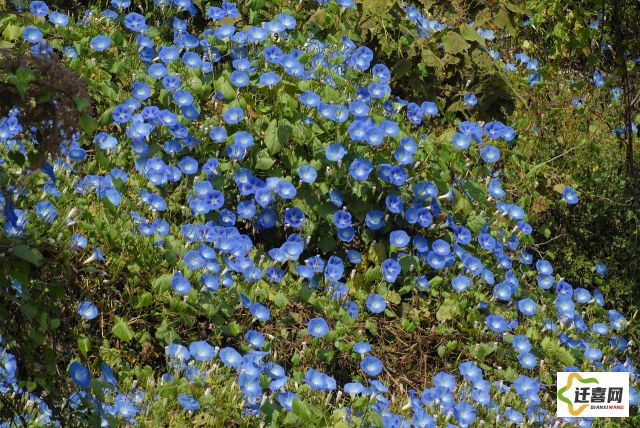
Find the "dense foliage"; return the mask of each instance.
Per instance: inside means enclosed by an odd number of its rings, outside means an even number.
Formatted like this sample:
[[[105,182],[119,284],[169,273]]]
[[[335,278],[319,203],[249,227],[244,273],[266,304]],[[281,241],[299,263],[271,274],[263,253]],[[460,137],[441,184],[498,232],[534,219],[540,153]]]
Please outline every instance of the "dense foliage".
[[[635,13],[599,3],[577,10],[579,20],[570,20],[555,2],[426,2],[411,4],[382,0],[354,4],[353,0],[210,2],[183,0],[113,1],[77,11],[65,3],[14,2],[0,18],[0,226],[0,421],[6,425],[279,426],[500,426],[607,425],[615,421],[555,417],[555,373],[559,371],[629,371],[633,409],[629,424],[637,423],[637,309],[640,216],[634,155],[633,84],[635,42],[626,33]],[[595,39],[611,43],[614,54],[587,54]]]

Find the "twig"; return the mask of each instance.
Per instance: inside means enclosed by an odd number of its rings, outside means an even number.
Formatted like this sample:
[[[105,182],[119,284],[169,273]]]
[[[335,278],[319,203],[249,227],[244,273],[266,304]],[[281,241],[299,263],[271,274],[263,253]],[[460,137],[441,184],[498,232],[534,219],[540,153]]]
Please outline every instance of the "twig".
[[[580,147],[586,144],[589,141],[585,141],[580,144],[576,146],[574,146],[562,153],[548,160],[536,165],[532,167],[530,171],[532,171],[541,166],[551,162],[557,159],[566,155]]]

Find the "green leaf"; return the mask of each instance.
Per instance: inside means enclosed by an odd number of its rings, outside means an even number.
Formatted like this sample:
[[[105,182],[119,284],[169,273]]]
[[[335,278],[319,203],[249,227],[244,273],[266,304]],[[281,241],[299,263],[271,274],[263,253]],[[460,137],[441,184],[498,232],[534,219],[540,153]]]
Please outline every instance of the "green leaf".
[[[128,342],[132,340],[135,334],[133,330],[129,326],[126,321],[116,315],[114,325],[112,329],[112,334],[124,342]]]
[[[460,26],[460,33],[462,37],[468,41],[473,41],[477,42],[483,46],[485,46],[485,39],[481,37],[475,29],[465,23]]]
[[[393,291],[388,291],[385,296],[385,300],[389,301],[388,302],[396,305],[401,303],[401,297],[397,292]]]
[[[437,70],[441,70],[443,68],[443,64],[440,58],[432,51],[428,49],[423,49],[421,55],[422,63]]]
[[[282,146],[278,138],[278,123],[274,118],[269,124],[264,137],[265,144],[269,150],[269,153],[273,154],[277,154],[281,150]]]
[[[479,343],[474,346],[472,350],[472,354],[476,360],[483,361],[488,356],[494,352],[495,348],[493,344]]]
[[[84,132],[90,136],[93,136],[94,132],[98,129],[99,126],[96,120],[92,117],[86,114],[83,114],[80,118],[79,122]]]
[[[439,308],[436,314],[437,321],[444,322],[452,319],[456,316],[460,315],[460,309],[458,304],[456,300],[447,299]]]
[[[331,236],[327,235],[322,235],[324,236],[321,236],[318,242],[318,247],[323,253],[327,253],[331,251],[335,248],[337,243],[336,242]]]
[[[395,0],[368,0],[362,2],[362,20],[369,16],[379,17],[390,10],[395,3]]]
[[[557,352],[558,360],[565,365],[570,366],[575,364],[575,360],[573,356],[568,349],[559,346]]]
[[[90,338],[84,335],[82,335],[77,338],[77,345],[79,350],[84,357],[86,357],[87,356],[91,346],[91,342]]]
[[[255,168],[259,170],[268,170],[274,165],[275,161],[270,155],[268,149],[261,149],[256,155]]]
[[[430,279],[429,278],[429,283],[430,287],[436,287],[443,283],[444,281],[444,279],[440,276],[436,276]]]
[[[153,301],[152,295],[150,292],[146,291],[139,295],[137,301],[136,308],[143,308],[151,305]]]
[[[482,201],[487,198],[485,198],[485,191],[479,186],[472,182],[468,181],[463,185],[463,189],[468,192],[475,201]]]
[[[273,300],[275,305],[279,308],[283,309],[287,306],[289,302],[288,299],[285,294],[281,292],[277,292],[275,295]]]
[[[286,147],[292,134],[292,128],[290,124],[287,120],[276,121],[275,119],[270,122],[265,134],[265,143],[269,151],[269,153],[273,155],[278,153],[284,147]]]
[[[100,94],[114,101],[118,101],[118,96],[116,91],[113,86],[106,82],[101,82],[99,86]]]
[[[500,9],[497,13],[494,14],[494,18],[495,22],[498,27],[507,31],[512,34],[516,32],[511,19],[508,12],[504,9]]]
[[[480,232],[485,223],[485,218],[479,215],[473,214],[468,218],[467,225],[472,232],[476,233],[476,234]]]
[[[166,319],[158,328],[156,331],[155,336],[163,345],[168,345],[172,343],[180,341],[180,336],[174,328],[170,326]]]
[[[27,88],[32,81],[36,80],[36,76],[34,72],[26,66],[21,66],[16,70],[15,74],[11,74],[7,77],[7,81],[15,86],[18,91],[23,98],[26,94]]]
[[[411,270],[412,266],[415,270],[419,265],[419,261],[417,257],[413,255],[404,255],[398,261],[402,271],[407,273],[413,271]]]
[[[301,400],[295,399],[292,406],[293,408],[293,413],[305,422],[311,422],[311,411],[305,403]]]
[[[91,101],[88,98],[84,97],[75,97],[74,100],[78,111],[83,111],[91,105]]]
[[[215,89],[221,92],[225,99],[232,99],[236,97],[236,92],[230,84],[228,79],[224,76],[220,76],[215,82]]]
[[[364,275],[364,279],[366,284],[371,284],[377,282],[381,277],[381,270],[380,266],[374,266],[376,267],[372,267],[368,268]]]
[[[23,31],[21,27],[13,24],[8,24],[5,28],[3,32],[3,37],[5,40],[12,41],[18,40],[21,36],[22,32]]]
[[[224,333],[234,337],[238,336],[242,331],[242,328],[237,322],[233,321],[232,322],[228,324],[227,329],[222,328]]]
[[[446,52],[452,54],[456,54],[462,52],[467,49],[471,46],[460,34],[454,31],[449,31],[443,36],[442,41]]]
[[[157,278],[153,281],[153,289],[159,292],[167,291],[171,289],[171,281],[174,275],[170,274],[164,274]]]
[[[283,426],[294,426],[299,425],[300,420],[301,419],[292,412],[288,412],[282,422]]]
[[[11,250],[15,256],[27,261],[32,264],[38,267],[41,266],[43,260],[43,256],[39,250],[28,246],[23,244],[15,245]]]
[[[393,68],[393,75],[398,79],[409,75],[414,72],[415,66],[410,59],[403,58],[396,62]]]

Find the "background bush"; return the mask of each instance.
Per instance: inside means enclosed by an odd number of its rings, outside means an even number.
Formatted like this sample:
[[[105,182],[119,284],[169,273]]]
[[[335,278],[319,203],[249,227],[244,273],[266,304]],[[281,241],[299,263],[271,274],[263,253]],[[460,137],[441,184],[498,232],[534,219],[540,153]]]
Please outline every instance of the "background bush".
[[[228,7],[224,20],[213,19],[207,2],[125,5],[111,20],[102,10],[113,5],[95,2],[87,13],[63,2],[48,7],[69,15],[69,25],[55,25],[56,15],[37,17],[32,5],[12,4],[0,21],[2,71],[0,201],[3,208],[0,264],[2,349],[0,418],[17,425],[140,423],[153,426],[286,425],[400,425],[405,417],[417,425],[499,423],[553,425],[555,372],[568,368],[629,371],[635,384],[638,278],[637,176],[629,166],[628,100],[635,67],[633,37],[620,47],[614,25],[633,21],[633,7],[619,17],[606,7],[599,28],[588,28],[603,10],[600,4],[570,10],[556,3],[466,3],[371,1],[351,7],[328,3],[257,0]],[[200,243],[191,243],[185,224],[224,223],[217,208],[199,214],[195,202],[199,182],[224,192],[225,208],[238,215],[249,196],[237,174],[247,168],[261,186],[269,176],[294,184],[297,196],[287,200],[271,189],[275,228],[249,216],[207,241],[217,256],[207,260],[210,279],[190,259]],[[263,43],[248,44],[246,53],[256,60],[247,88],[237,81],[239,43],[208,36],[206,31],[227,24],[240,29],[294,20],[297,25],[267,38],[286,52],[301,51],[291,62],[315,73],[299,78],[294,70],[264,62]],[[356,98],[366,100],[372,121],[393,120],[400,129],[380,146],[354,141],[352,124],[305,105],[304,91],[315,91],[325,103],[345,105]],[[198,111],[181,109],[173,91],[148,73],[160,46],[179,45],[180,58],[166,65],[193,98]],[[425,237],[433,257],[436,239],[460,245],[442,268],[428,262],[421,243],[398,247],[398,230]],[[451,144],[463,121],[494,124],[503,138],[484,137],[463,151]],[[184,128],[159,125],[150,110],[140,119],[115,120],[135,96],[141,105],[174,111]],[[375,63],[389,66],[391,93],[370,99],[361,88],[387,79],[370,71]],[[303,249],[283,264],[272,250],[299,232]],[[554,286],[548,291],[537,286],[541,258],[554,264]],[[354,238],[339,234],[333,215],[342,208],[352,215]],[[408,207],[425,208],[434,223],[423,227],[409,221]],[[200,61],[218,48],[219,61],[190,68],[184,52],[196,52]],[[340,142],[348,151],[341,163],[326,159],[326,147]],[[385,226],[378,231],[365,224],[371,210],[384,210]],[[476,239],[483,232],[491,234],[503,251],[486,251]],[[340,257],[345,271],[335,279],[324,269],[332,256]],[[375,167],[364,181],[349,167],[369,159]],[[500,178],[505,193],[503,206],[488,188],[490,178]],[[538,303],[538,313],[526,317],[516,303],[528,297]],[[254,139],[244,150],[228,151],[242,130]],[[310,335],[310,319],[324,318],[330,331],[323,334]],[[499,162],[487,162],[481,149],[492,143],[501,150]],[[532,352],[517,352],[512,343],[515,336],[527,336]],[[384,198],[397,193],[406,206],[394,214]],[[280,80],[273,88],[258,82],[267,70],[276,72]],[[140,190],[159,195],[167,210],[153,208]],[[571,206],[562,195],[567,185],[577,189],[579,203]],[[144,18],[148,39],[139,39],[134,11]],[[238,124],[224,116],[232,108],[240,108],[244,117]],[[563,294],[572,296],[577,308],[557,308]],[[250,250],[227,251],[241,239],[250,239]],[[216,126],[228,130],[220,144],[209,133]],[[506,284],[513,294],[501,300],[494,284]],[[43,32],[43,41],[29,42],[31,25]],[[203,44],[185,49],[185,30]],[[84,300],[96,304],[97,316],[81,311]],[[244,355],[242,366],[234,366],[232,348]],[[293,207],[305,215],[300,227],[291,215]],[[596,321],[608,324],[606,335],[593,330]],[[393,178],[384,177],[385,163],[396,167]],[[351,264],[347,250],[358,250],[360,260]],[[284,279],[278,282],[270,268],[283,268]],[[615,59],[620,48],[631,51],[621,63]],[[371,344],[371,351],[357,352],[359,341]],[[180,140],[175,152],[164,148],[170,140]],[[190,174],[186,156],[196,162],[196,174]],[[99,34],[109,38],[110,46],[101,48]],[[386,304],[382,312],[375,309],[376,297]],[[600,50],[602,39],[615,47]],[[185,277],[194,290],[184,293]],[[592,421],[567,420],[585,427]],[[464,276],[473,284],[463,292]],[[156,175],[145,166],[155,161]],[[523,358],[536,358],[529,369]],[[603,85],[593,72],[602,70]],[[467,246],[463,233],[474,235]],[[265,344],[251,345],[263,335]]]

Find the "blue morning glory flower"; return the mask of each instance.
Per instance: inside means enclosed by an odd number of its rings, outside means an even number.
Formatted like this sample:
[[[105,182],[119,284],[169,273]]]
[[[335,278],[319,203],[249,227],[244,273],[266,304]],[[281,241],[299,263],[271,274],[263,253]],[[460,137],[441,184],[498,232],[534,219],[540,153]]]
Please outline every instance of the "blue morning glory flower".
[[[365,387],[359,382],[349,382],[344,385],[343,390],[346,394],[352,395],[358,395],[364,392],[365,391]]]
[[[302,224],[305,218],[304,212],[296,207],[286,208],[284,215],[285,219],[285,224],[286,224],[294,228],[298,228],[302,227]]]
[[[538,71],[532,72],[534,73],[529,74],[528,79],[529,85],[532,87],[542,82],[542,74]]]
[[[189,350],[184,346],[176,343],[172,343],[167,346],[166,351],[168,359],[172,361],[183,363],[187,362],[191,357]]]
[[[242,362],[242,355],[237,351],[233,348],[229,347],[224,347],[219,352],[219,356],[224,365],[232,367],[238,367]]]
[[[477,98],[475,94],[469,92],[464,95],[464,103],[469,106],[471,107],[475,107],[477,104]]]
[[[583,304],[588,303],[591,299],[591,293],[587,290],[583,288],[575,288],[573,295],[573,299],[577,302],[575,303]]]
[[[313,318],[309,320],[308,327],[308,331],[311,336],[321,338],[325,336],[329,332],[330,328],[326,321],[320,317],[316,317],[318,318]]]
[[[125,123],[129,121],[132,117],[132,113],[130,109],[124,104],[120,104],[113,109],[112,115],[114,122],[119,123]]]
[[[178,90],[173,93],[173,98],[176,103],[180,106],[188,106],[192,105],[194,101],[194,97],[193,96],[189,91],[185,90]]]
[[[453,135],[452,140],[452,144],[457,148],[461,150],[465,150],[466,149],[470,146],[471,140],[471,136],[460,132],[457,132]]]
[[[348,211],[344,210],[339,210],[334,213],[333,218],[333,222],[336,227],[340,229],[348,227],[352,225],[352,216]]]
[[[49,9],[47,5],[44,1],[40,1],[39,0],[35,1],[30,2],[30,12],[36,16],[42,17],[47,16],[48,12],[49,14]]]
[[[496,332],[501,333],[507,330],[508,326],[507,322],[502,316],[494,314],[487,315],[486,322],[488,328],[492,331]]]
[[[205,341],[193,341],[189,347],[189,351],[194,360],[203,362],[210,361],[215,357],[217,352],[215,348]]]
[[[601,350],[596,348],[588,347],[584,350],[584,355],[586,359],[593,361],[599,361],[602,359],[603,355]]]
[[[317,177],[317,171],[310,165],[301,165],[297,171],[298,175],[302,182],[312,184],[310,183],[314,183]]]
[[[89,369],[84,366],[78,362],[75,361],[70,364],[69,368],[70,376],[71,380],[77,385],[84,389],[88,389],[90,385],[91,377]]]
[[[236,71],[238,70],[234,71],[230,74],[230,81],[233,86],[240,88],[247,86],[249,82],[249,76],[246,72],[242,71]]]
[[[55,208],[51,202],[47,201],[38,201],[35,206],[35,211],[39,218],[44,221],[48,223],[52,222],[56,219],[58,214]]]
[[[35,44],[41,41],[43,37],[42,31],[38,28],[33,26],[27,26],[23,31],[22,35],[24,39],[28,42],[32,44]]]
[[[363,371],[369,376],[373,377],[378,376],[382,372],[383,366],[381,361],[377,357],[370,355],[366,355],[362,360],[360,366]]]
[[[90,45],[94,50],[99,51],[103,51],[105,50],[111,46],[111,40],[108,36],[104,35],[98,35],[91,39],[90,44]]]
[[[539,288],[544,289],[546,290],[551,288],[553,285],[555,281],[554,277],[551,275],[546,275],[542,274],[538,276],[537,280]]]
[[[259,303],[254,303],[249,305],[249,309],[251,313],[257,320],[262,321],[268,321],[270,318],[270,313],[268,309],[266,307]]]
[[[366,301],[366,305],[371,313],[378,314],[384,312],[386,308],[386,302],[383,296],[376,294],[370,294]]]
[[[562,192],[562,196],[565,201],[570,205],[574,205],[578,203],[578,196],[576,190],[568,186],[565,186]]]
[[[593,74],[593,80],[594,84],[596,87],[600,87],[604,86],[605,82],[605,79],[603,74],[599,70],[595,70]]]
[[[202,65],[202,60],[199,54],[195,53],[196,52],[188,51],[190,52],[185,52],[182,57],[182,61],[188,69],[189,68],[200,68]]]
[[[361,355],[365,355],[371,351],[371,346],[369,343],[365,342],[358,342],[354,344],[352,348],[353,352],[355,352]]]
[[[173,276],[171,283],[171,286],[174,291],[179,294],[186,294],[191,291],[192,287],[189,281],[185,278],[181,272],[177,271]]]
[[[518,309],[523,315],[528,316],[532,316],[536,314],[537,310],[537,303],[530,298],[525,298],[520,300],[519,300],[517,304]]]
[[[182,394],[178,394],[178,401],[179,403],[185,410],[190,411],[194,411],[200,409],[200,403],[192,396],[187,394],[181,393]]]
[[[458,292],[462,292],[468,289],[472,284],[470,279],[467,276],[461,275],[456,276],[451,282],[452,289],[453,288]]]
[[[401,271],[401,267],[397,261],[393,259],[386,259],[382,264],[381,269],[383,278],[386,282],[393,283],[395,282]],[[367,306],[369,302],[369,298],[367,304]]]
[[[595,270],[598,275],[605,276],[608,274],[608,267],[603,261],[599,262],[595,265]]]
[[[117,138],[108,133],[104,132],[99,132],[93,140],[98,143],[99,147],[103,150],[111,150],[115,148],[118,144]]]
[[[559,317],[566,318],[572,318],[575,313],[575,305],[572,300],[568,296],[561,295],[556,298],[555,305],[556,309],[558,313]]]
[[[337,162],[341,160],[347,152],[343,146],[337,143],[333,143],[328,145],[325,151],[326,158],[331,161]]]
[[[480,154],[483,160],[488,163],[493,163],[497,162],[500,158],[500,151],[497,147],[490,145],[486,145],[480,149]]]
[[[293,184],[287,181],[281,180],[277,184],[275,189],[277,194],[284,199],[292,199],[296,196],[297,192],[296,188]]]
[[[148,84],[144,82],[140,81],[136,81],[133,85],[132,90],[132,95],[137,99],[142,101],[148,99],[151,95],[151,90]]]
[[[82,318],[88,320],[92,320],[96,318],[98,314],[98,310],[94,303],[89,301],[84,301],[79,304],[78,308],[78,312]]]
[[[528,369],[532,369],[536,367],[537,365],[537,359],[535,355],[531,353],[527,352],[526,352],[519,354],[518,359],[519,363],[523,368]]]
[[[321,99],[319,95],[314,92],[310,91],[304,91],[299,95],[299,99],[301,103],[308,107],[313,108],[317,107],[320,105]]]
[[[252,346],[253,348],[258,349],[262,347],[265,341],[265,339],[263,335],[259,332],[255,330],[248,330],[246,334],[245,338],[248,344]]]
[[[312,390],[321,391],[331,391],[336,389],[336,382],[334,378],[324,373],[318,371],[314,369],[308,369],[304,377],[305,382],[310,386]]]
[[[87,244],[87,238],[79,234],[73,234],[71,240],[72,238],[72,243],[71,248],[74,250],[78,250],[86,248]]]
[[[280,77],[274,72],[268,72],[263,74],[262,74],[259,79],[260,84],[267,87],[271,87],[276,85],[276,84],[280,82]]]
[[[125,16],[124,20],[124,24],[126,28],[132,31],[138,32],[147,29],[146,21],[145,17],[135,12],[132,12]]]
[[[231,124],[236,124],[243,120],[244,118],[244,113],[242,109],[238,107],[229,107],[225,112],[223,116],[224,119],[226,123]]]
[[[59,26],[63,27],[67,25],[70,18],[66,15],[56,11],[55,11],[48,13],[49,21],[52,23],[57,26]]]
[[[518,335],[519,336],[514,336],[512,340],[512,346],[516,352],[520,354],[529,352],[532,348],[532,346],[529,340],[526,336]]]
[[[463,427],[467,427],[471,425],[475,421],[477,412],[476,408],[472,405],[466,402],[462,401],[454,406],[453,413],[455,417],[459,424]]]
[[[410,236],[403,230],[395,230],[390,233],[389,239],[391,244],[400,249],[405,248],[409,244],[410,240]]]
[[[370,160],[360,157],[353,160],[349,170],[350,175],[357,181],[362,181],[366,180],[373,169],[373,166]]]
[[[609,322],[612,328],[617,331],[621,330],[625,328],[627,324],[627,320],[625,318],[621,313],[613,309],[608,311],[608,316]]]

